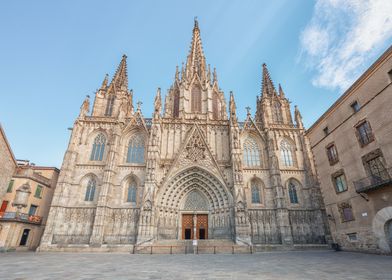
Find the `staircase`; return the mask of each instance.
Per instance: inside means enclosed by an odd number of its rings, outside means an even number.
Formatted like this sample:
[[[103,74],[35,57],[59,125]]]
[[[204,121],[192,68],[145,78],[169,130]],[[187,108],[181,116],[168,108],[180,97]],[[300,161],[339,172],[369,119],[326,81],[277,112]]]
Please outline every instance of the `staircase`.
[[[132,253],[139,254],[246,254],[253,253],[253,248],[249,246],[244,246],[235,244],[232,240],[222,239],[212,239],[208,240],[198,240],[198,245],[193,247],[193,240],[156,240],[151,244],[138,246],[136,245]]]

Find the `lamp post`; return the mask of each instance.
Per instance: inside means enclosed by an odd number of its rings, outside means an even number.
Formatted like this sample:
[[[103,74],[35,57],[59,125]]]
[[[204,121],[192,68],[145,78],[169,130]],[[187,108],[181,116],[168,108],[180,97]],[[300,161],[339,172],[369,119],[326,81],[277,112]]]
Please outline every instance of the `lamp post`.
[[[31,188],[28,181],[27,182],[19,187],[16,191],[15,199],[14,200],[12,204],[13,206],[17,208],[16,215],[17,220],[19,218],[19,214],[21,209],[27,207],[28,203],[28,199],[31,193]]]

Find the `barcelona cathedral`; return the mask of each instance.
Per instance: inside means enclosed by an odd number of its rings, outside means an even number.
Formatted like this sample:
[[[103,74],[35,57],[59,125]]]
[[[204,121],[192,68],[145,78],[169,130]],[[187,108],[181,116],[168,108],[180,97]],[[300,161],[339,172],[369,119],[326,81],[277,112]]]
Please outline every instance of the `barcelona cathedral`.
[[[160,244],[182,244],[188,240],[204,240],[198,242],[223,242],[246,246],[273,247],[323,246],[331,239],[309,142],[306,136],[299,110],[296,106],[292,116],[290,104],[281,86],[275,88],[266,65],[262,66],[262,93],[257,96],[254,117],[248,108],[245,121],[238,120],[234,93],[230,92],[228,104],[219,86],[216,70],[211,71],[203,52],[199,26],[195,19],[190,50],[186,62],[181,69],[176,69],[173,83],[164,99],[159,88],[155,96],[153,118],[144,118],[140,102],[134,106],[133,92],[128,89],[127,63],[124,55],[111,81],[107,75],[95,95],[91,110],[89,98],[84,101],[73,127],[44,233],[39,250],[44,251],[124,251],[131,250],[138,246]]]

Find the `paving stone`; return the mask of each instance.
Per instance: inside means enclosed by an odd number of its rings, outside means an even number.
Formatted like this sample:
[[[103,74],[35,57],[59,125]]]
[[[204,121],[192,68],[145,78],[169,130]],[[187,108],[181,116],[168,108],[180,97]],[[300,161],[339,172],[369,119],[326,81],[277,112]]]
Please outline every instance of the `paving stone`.
[[[54,253],[6,253],[0,254],[0,279],[152,279],[280,279],[315,279],[319,280],[330,279],[392,279],[392,256],[385,256],[345,252],[323,251],[304,251],[300,252],[277,252],[259,253],[251,255],[145,255],[120,254]]]

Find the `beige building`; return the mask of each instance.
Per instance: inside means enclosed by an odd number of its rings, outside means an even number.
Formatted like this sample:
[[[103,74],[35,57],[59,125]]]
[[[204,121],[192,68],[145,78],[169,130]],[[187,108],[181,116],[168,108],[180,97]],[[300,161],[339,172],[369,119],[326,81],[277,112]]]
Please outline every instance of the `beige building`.
[[[307,132],[311,143],[332,234],[334,241],[344,249],[370,252],[391,253],[392,246],[392,110],[392,46],[321,116]]]
[[[111,82],[105,77],[100,89],[96,92],[91,114],[88,97],[84,102],[79,115],[74,124],[53,200],[46,229],[40,246],[40,250],[130,251],[134,245],[153,244],[183,244],[192,239],[228,244],[255,245],[259,248],[292,248],[296,246],[323,246],[329,238],[325,212],[317,180],[309,141],[305,135],[301,117],[297,107],[293,116],[290,110],[290,104],[281,86],[276,89],[264,64],[262,72],[262,91],[254,105],[256,113],[252,118],[249,108],[246,120],[242,123],[237,120],[236,107],[233,92],[227,102],[224,93],[220,90],[216,70],[207,65],[202,46],[198,22],[195,21],[190,51],[185,63],[181,69],[176,69],[172,86],[162,102],[161,91],[157,91],[152,119],[143,117],[140,103],[134,109],[132,92],[128,90],[127,64],[124,56]]]
[[[57,168],[36,166],[31,164],[27,161],[18,161],[18,165],[12,178],[9,182],[8,187],[5,194],[0,201],[1,202],[0,215],[0,249],[5,250],[35,250],[39,245],[46,222],[55,187],[57,182],[59,171]]]
[[[0,157],[1,161],[0,166],[0,198],[4,195],[7,189],[8,184],[14,172],[17,165],[14,155],[12,151],[1,124],[0,125]]]

